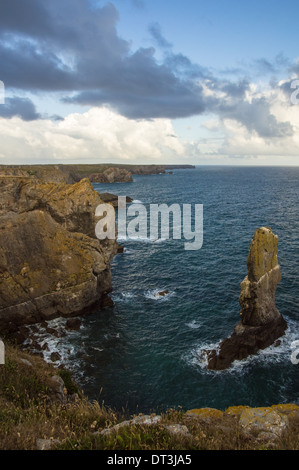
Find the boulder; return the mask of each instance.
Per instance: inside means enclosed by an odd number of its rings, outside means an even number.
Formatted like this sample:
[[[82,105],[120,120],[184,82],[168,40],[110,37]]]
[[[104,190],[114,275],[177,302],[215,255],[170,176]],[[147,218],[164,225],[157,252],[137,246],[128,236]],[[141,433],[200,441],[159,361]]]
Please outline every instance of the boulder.
[[[66,322],[65,328],[68,330],[79,330],[81,326],[81,320],[78,318],[69,318]]]
[[[36,439],[36,450],[43,451],[50,451],[53,447],[58,446],[61,444],[60,440],[54,439],[43,439],[39,438],[41,439]]]
[[[154,426],[160,423],[162,419],[163,418],[159,415],[140,415],[128,420],[124,421],[115,425],[112,427],[103,429],[102,431],[94,433],[99,434],[106,437],[114,433],[117,433],[120,429],[124,427],[136,425],[145,426]]]
[[[169,290],[163,290],[165,291],[160,291],[156,294],[159,296],[163,297],[169,294]]]
[[[192,436],[188,429],[189,428],[185,425],[176,424],[172,424],[170,425],[166,425],[165,428],[168,433],[173,436],[181,439],[184,438],[188,438]]]
[[[60,376],[56,375],[50,378],[49,382],[49,386],[51,390],[53,398],[62,403],[66,403],[66,397],[67,393],[63,379]]]
[[[110,203],[114,208],[118,208],[118,195],[106,192],[104,193],[100,193],[100,197],[103,202],[106,203]],[[133,202],[133,199],[127,196],[126,198],[126,202],[129,203]]]
[[[241,413],[239,421],[239,425],[241,429],[245,434],[250,435],[256,435],[258,439],[263,440],[270,441],[274,441],[282,436],[283,431],[285,431],[288,425],[288,418],[269,407],[262,407],[258,408],[252,408],[246,409]]]
[[[220,343],[219,350],[205,351],[207,357],[209,369],[221,370],[227,368],[236,360],[241,360],[271,345],[284,334],[287,324],[275,305],[276,288],[281,278],[280,268],[277,257],[278,236],[274,234],[270,228],[263,227],[256,230],[250,246],[247,262],[248,274],[241,284],[241,291],[239,299],[241,307],[240,320],[231,336]]]
[[[212,408],[202,408],[198,409],[194,409],[186,411],[186,416],[195,417],[204,419],[208,419],[212,418],[218,419],[223,417],[223,412],[220,410]]]

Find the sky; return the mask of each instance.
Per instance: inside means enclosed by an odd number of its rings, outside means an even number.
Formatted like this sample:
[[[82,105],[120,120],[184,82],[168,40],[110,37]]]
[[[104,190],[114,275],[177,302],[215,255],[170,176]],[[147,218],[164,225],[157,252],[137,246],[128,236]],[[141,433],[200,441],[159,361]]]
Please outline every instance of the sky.
[[[299,30],[298,26],[299,0],[113,0],[0,0],[0,164],[69,163],[113,163],[223,165],[299,165]]]

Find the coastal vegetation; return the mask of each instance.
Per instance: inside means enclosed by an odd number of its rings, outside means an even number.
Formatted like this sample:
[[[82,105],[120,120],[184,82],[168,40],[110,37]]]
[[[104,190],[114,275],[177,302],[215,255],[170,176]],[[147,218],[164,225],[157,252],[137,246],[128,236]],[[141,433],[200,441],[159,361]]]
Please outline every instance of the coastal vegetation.
[[[158,415],[130,417],[125,410],[115,411],[99,401],[90,402],[77,385],[68,371],[62,368],[58,369],[47,363],[39,355],[33,355],[8,342],[5,351],[5,365],[0,365],[0,450],[157,450],[260,450],[264,449],[299,450],[299,407],[295,405],[277,405],[265,409],[268,414],[268,432],[265,431],[266,421],[256,420],[257,425],[249,431],[242,426],[241,419],[253,413],[261,415],[263,408],[252,408],[245,406],[230,407],[226,410],[217,410],[206,408],[197,410],[169,409]],[[286,426],[281,426],[271,418],[278,416],[282,418],[280,424],[288,422]]]

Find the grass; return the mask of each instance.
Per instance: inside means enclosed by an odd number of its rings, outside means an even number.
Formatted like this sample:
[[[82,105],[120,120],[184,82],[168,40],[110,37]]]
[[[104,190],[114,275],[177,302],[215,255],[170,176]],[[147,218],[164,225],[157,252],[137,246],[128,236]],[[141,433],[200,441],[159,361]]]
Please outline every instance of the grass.
[[[149,426],[135,424],[122,427],[115,431],[102,436],[101,430],[112,427],[126,419],[123,414],[110,409],[99,403],[89,401],[74,382],[70,373],[63,369],[57,369],[46,363],[38,356],[33,356],[11,345],[6,344],[5,354],[6,364],[0,366],[0,450],[35,450],[37,439],[45,439],[53,441],[53,449],[66,450],[154,450],[158,451],[171,450],[236,450],[267,449],[270,448],[253,437],[244,436],[240,431],[237,416],[224,412],[222,417],[211,417],[204,419],[187,415],[183,409],[170,409],[162,415],[161,421],[157,424]],[[296,413],[290,420],[289,428],[277,442],[274,449],[291,450],[299,450],[299,417]],[[51,386],[51,378],[58,375],[64,380],[67,396],[72,397],[63,403],[55,399],[55,394]],[[172,424],[187,426],[189,435],[172,435],[166,427]]]

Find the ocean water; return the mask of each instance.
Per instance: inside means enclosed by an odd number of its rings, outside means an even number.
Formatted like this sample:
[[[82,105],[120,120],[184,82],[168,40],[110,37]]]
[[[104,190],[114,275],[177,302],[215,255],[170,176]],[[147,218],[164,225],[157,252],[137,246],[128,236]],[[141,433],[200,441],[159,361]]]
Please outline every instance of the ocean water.
[[[232,405],[265,406],[278,403],[299,403],[299,365],[293,364],[291,358],[293,341],[299,340],[299,288],[298,243],[299,225],[298,208],[299,168],[257,167],[199,167],[193,170],[175,170],[172,175],[134,176],[134,183],[101,185],[94,184],[97,191],[131,196],[136,202],[141,201],[147,208],[150,203],[204,204],[203,247],[196,251],[184,251],[184,240],[120,240],[126,251],[115,257],[112,266],[114,307],[86,317],[82,321],[82,330],[69,333],[66,337],[47,339],[50,351],[59,351],[63,363],[72,370],[88,397],[118,409],[126,409],[129,413],[157,411],[180,405],[184,409],[204,407],[225,408]],[[201,356],[202,348],[215,346],[232,332],[239,319],[240,308],[238,300],[241,282],[247,274],[246,260],[251,239],[256,229],[261,226],[269,226],[279,236],[278,257],[283,278],[277,288],[276,305],[288,323],[288,329],[279,346],[269,348],[243,361],[235,362],[229,370],[219,372],[208,371]],[[161,298],[156,293],[166,289],[169,293]],[[55,320],[52,324],[63,325],[64,320]]]

